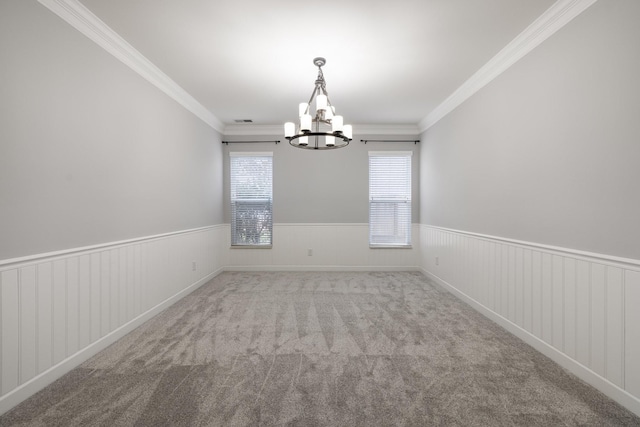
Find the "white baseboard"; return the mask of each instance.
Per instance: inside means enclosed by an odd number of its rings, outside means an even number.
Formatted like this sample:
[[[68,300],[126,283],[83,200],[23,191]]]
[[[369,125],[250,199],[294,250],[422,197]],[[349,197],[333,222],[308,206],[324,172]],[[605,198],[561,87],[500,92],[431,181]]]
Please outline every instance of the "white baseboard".
[[[228,227],[221,225],[206,227],[96,245],[8,260],[0,264],[0,298],[3,328],[0,349],[0,415],[66,373],[221,272],[227,260],[227,241]]]
[[[377,272],[388,271],[421,271],[420,267],[412,266],[368,266],[314,265],[267,265],[263,266],[228,266],[223,269],[226,271],[245,272],[276,272],[280,271],[287,272],[325,272],[364,272],[373,271]]]
[[[0,350],[2,363],[0,415],[69,371],[223,271],[420,271],[486,316],[568,370],[640,416],[640,317],[640,262],[488,236],[414,224],[412,250],[370,249],[367,244],[367,224],[281,224],[273,227],[278,244],[272,250],[229,249],[229,224],[215,226],[46,254],[0,262],[0,297],[4,325],[19,325],[16,329],[5,329]],[[38,321],[50,317],[52,325]]]
[[[106,348],[167,308],[182,298],[191,293],[221,273],[223,269],[219,268],[181,291],[140,315],[81,350],[4,395],[0,399],[0,415],[4,413],[72,370],[90,358]]]
[[[492,310],[486,307],[433,273],[421,268],[422,273],[443,288],[468,304],[474,309],[499,325],[582,380],[589,384],[636,414],[640,417],[640,400],[626,391],[617,386],[540,339]]]

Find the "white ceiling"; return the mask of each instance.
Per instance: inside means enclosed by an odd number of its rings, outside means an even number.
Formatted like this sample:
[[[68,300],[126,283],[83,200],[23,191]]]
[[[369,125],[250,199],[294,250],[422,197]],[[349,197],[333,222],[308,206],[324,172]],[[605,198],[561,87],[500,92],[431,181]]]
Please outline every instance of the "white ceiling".
[[[313,89],[317,71],[311,60],[317,56],[324,56],[328,61],[323,70],[332,102],[348,124],[416,125],[553,4],[555,0],[326,0],[322,2],[278,0],[82,0],[81,3],[184,89],[226,125],[232,125],[235,119],[251,119],[257,125],[277,125],[297,119],[297,103],[307,101]]]

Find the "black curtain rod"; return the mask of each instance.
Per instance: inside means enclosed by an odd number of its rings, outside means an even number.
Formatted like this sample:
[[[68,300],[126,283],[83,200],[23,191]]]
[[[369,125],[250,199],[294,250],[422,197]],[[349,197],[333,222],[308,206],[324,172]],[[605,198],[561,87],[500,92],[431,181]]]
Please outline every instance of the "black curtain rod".
[[[227,145],[230,143],[273,143],[277,144],[281,142],[280,140],[276,140],[274,141],[222,141],[222,143]]]
[[[412,142],[415,144],[419,143],[421,141],[419,140],[362,140],[360,141],[365,143],[366,144],[368,142]]]

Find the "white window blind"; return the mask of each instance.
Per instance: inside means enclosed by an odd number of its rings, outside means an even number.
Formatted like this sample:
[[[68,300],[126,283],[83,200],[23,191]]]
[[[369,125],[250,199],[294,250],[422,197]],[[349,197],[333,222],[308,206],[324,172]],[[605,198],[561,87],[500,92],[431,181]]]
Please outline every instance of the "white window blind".
[[[411,246],[411,158],[412,152],[369,152],[369,242],[371,246]]]
[[[247,153],[231,152],[230,157],[230,188],[231,218],[231,244],[235,246],[263,246],[272,244],[272,153]]]

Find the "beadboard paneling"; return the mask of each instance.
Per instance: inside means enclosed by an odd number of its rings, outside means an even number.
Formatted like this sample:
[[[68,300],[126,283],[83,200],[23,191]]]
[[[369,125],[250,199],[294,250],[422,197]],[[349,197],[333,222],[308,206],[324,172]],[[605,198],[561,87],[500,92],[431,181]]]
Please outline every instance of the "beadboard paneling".
[[[640,263],[634,261],[527,243],[422,225],[419,232],[421,267],[424,272],[532,345],[633,411],[640,415],[640,338]]]
[[[273,249],[230,249],[229,226],[227,224],[194,231],[48,255],[10,263],[0,262],[1,343],[0,414],[111,343],[223,269],[287,270],[332,270],[421,269],[456,294],[541,351],[635,412],[640,414],[640,369],[635,361],[640,359],[640,267],[635,264],[517,242],[426,226],[413,226],[413,249],[369,249],[367,224],[275,224]]]
[[[625,277],[624,297],[625,309],[624,311],[625,315],[624,321],[625,331],[625,353],[624,357],[625,365],[625,389],[635,396],[640,396],[640,294],[640,271],[635,271],[625,270]]]
[[[19,385],[19,354],[20,332],[15,326],[20,324],[19,290],[18,271],[7,271],[1,273],[1,303],[2,315],[0,319],[2,323],[1,358],[1,365],[2,370],[1,379],[1,389],[3,393],[13,389]]]
[[[157,236],[84,249],[69,250],[65,253],[47,254],[14,261],[2,261],[0,268],[1,339],[0,344],[0,413],[2,413],[125,334],[176,300],[205,282],[221,271],[228,261],[228,225],[221,225],[162,236]]]

